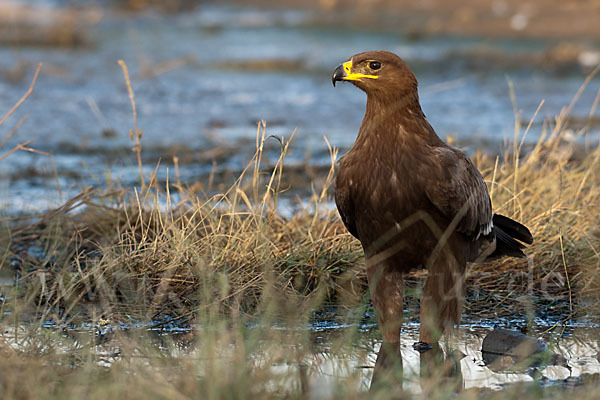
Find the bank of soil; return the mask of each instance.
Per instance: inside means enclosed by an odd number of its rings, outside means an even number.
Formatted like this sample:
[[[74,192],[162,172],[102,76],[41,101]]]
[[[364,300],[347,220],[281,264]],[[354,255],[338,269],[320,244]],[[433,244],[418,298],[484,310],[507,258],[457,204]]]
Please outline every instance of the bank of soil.
[[[419,1],[401,0],[306,0],[302,2],[295,0],[282,0],[275,2],[271,0],[249,0],[242,3],[269,6],[316,8],[330,12],[319,14],[323,20],[338,20],[349,26],[359,26],[392,29],[416,35],[441,34],[497,37],[508,37],[570,39],[588,39],[597,41],[600,36],[600,0],[575,1],[541,0],[524,1],[518,0],[458,0],[454,1],[434,0]]]

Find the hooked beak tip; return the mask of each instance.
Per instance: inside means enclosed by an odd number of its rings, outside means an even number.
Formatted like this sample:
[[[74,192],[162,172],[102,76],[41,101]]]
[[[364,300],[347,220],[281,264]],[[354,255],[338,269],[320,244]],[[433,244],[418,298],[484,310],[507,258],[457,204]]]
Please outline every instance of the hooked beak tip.
[[[344,70],[343,65],[339,65],[334,71],[332,75],[332,83],[334,87],[336,86],[336,82],[338,81],[342,81],[346,75],[346,74]]]

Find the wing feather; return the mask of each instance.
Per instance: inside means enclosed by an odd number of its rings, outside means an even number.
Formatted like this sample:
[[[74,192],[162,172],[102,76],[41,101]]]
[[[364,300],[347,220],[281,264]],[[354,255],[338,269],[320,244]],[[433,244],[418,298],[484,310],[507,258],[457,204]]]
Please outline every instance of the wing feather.
[[[433,181],[426,185],[425,190],[429,199],[438,210],[450,220],[458,219],[456,230],[475,240],[481,236],[485,236],[491,233],[493,226],[491,201],[483,177],[465,154],[458,149],[447,147],[437,148],[438,162],[439,168],[433,177]]]
[[[358,238],[358,233],[355,222],[354,213],[354,207],[350,193],[350,186],[348,180],[344,176],[341,168],[336,180],[335,196],[335,200],[338,211],[343,222],[348,231],[355,237]]]

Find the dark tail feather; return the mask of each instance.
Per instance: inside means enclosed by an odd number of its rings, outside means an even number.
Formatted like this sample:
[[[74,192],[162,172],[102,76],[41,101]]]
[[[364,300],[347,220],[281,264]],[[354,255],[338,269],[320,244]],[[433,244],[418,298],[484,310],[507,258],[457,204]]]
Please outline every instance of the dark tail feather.
[[[494,214],[493,217],[493,224],[498,227],[513,238],[518,240],[527,244],[533,244],[533,237],[528,228],[518,222],[511,219],[502,215]]]
[[[493,231],[496,237],[496,250],[487,258],[494,258],[502,256],[525,257],[525,255],[522,250],[526,247],[522,242],[529,244],[533,243],[533,237],[527,227],[507,217],[497,214],[493,214]]]

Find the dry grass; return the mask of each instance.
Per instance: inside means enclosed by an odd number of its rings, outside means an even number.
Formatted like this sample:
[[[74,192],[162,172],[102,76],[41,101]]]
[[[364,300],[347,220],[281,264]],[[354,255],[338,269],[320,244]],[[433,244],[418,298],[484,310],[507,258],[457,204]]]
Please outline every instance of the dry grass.
[[[252,312],[266,293],[271,291],[306,302],[342,299],[344,304],[360,302],[365,285],[359,244],[348,234],[329,205],[333,165],[321,191],[312,196],[311,207],[287,219],[279,215],[277,205],[287,143],[277,164],[265,170],[260,166],[263,145],[267,139],[262,125],[259,129],[258,147],[251,163],[233,186],[223,193],[197,196],[177,184],[169,184],[164,190],[153,184],[139,192],[122,189],[101,193],[91,190],[85,191],[64,205],[29,224],[5,226],[1,239],[10,250],[3,268],[15,268],[34,303],[47,305],[46,314],[59,309],[70,312],[82,305],[102,303],[103,313],[116,317],[119,313],[149,315],[162,313],[193,316],[199,308],[218,304],[222,311]],[[572,303],[584,296],[596,298],[598,293],[597,272],[600,262],[598,163],[600,152],[596,149],[575,160],[558,137],[540,142],[518,165],[509,154],[497,164],[482,154],[476,161],[489,181],[496,210],[525,222],[537,240],[528,250],[529,260],[506,259],[471,267],[470,289],[510,300],[508,305],[524,294],[540,295]],[[199,297],[207,288],[212,288],[209,298]],[[172,205],[173,198],[182,199]]]
[[[168,313],[192,316],[202,307],[217,305],[224,311],[251,311],[259,304],[265,292],[275,291],[283,296],[297,296],[303,300],[329,298],[349,290],[356,275],[361,275],[359,247],[346,233],[333,212],[324,204],[333,174],[331,170],[322,193],[312,198],[313,208],[286,220],[277,213],[277,198],[287,144],[284,145],[281,158],[270,170],[262,171],[260,165],[265,136],[264,125],[259,128],[258,149],[249,166],[230,189],[216,195],[198,196],[177,185],[161,190],[154,184],[140,192],[123,190],[101,195],[94,191],[84,191],[61,207],[27,225],[4,232],[4,243],[10,242],[11,254],[6,256],[31,291],[31,302],[48,305],[49,309],[74,310],[78,305],[101,302],[104,313],[116,317],[119,313],[149,315]],[[172,205],[172,190],[176,191],[181,201]],[[32,257],[32,247],[38,254]],[[199,294],[208,293],[205,299]]]
[[[574,133],[568,125],[569,114],[578,94],[570,106],[565,108],[551,126],[544,124],[539,141],[523,155],[522,143],[532,125],[530,121],[521,138],[521,130],[517,123],[512,149],[506,151],[502,159],[490,160],[484,155],[478,157],[477,163],[489,184],[495,211],[524,222],[532,231],[536,242],[527,250],[528,260],[503,259],[497,262],[480,265],[472,269],[476,287],[485,291],[499,293],[501,298],[516,297],[526,294],[542,302],[562,302],[570,307],[565,319],[573,316],[575,303],[585,298],[589,302],[598,300],[598,273],[600,269],[600,186],[600,149],[596,147],[588,148],[580,142],[569,141],[565,137]],[[593,116],[600,95],[600,91],[589,115]],[[575,135],[580,138],[588,131],[583,128]],[[582,86],[582,91],[589,80]]]
[[[353,305],[361,303],[365,288],[360,246],[346,231],[329,205],[336,152],[332,149],[332,164],[323,184],[311,198],[309,207],[289,218],[280,216],[277,203],[285,170],[284,161],[290,143],[282,143],[280,159],[272,166],[262,167],[263,148],[268,138],[263,124],[258,127],[256,153],[235,183],[223,193],[211,194],[190,192],[175,179],[163,188],[150,176],[148,185],[140,175],[141,189],[108,188],[104,193],[88,189],[58,208],[25,224],[4,224],[0,239],[6,246],[3,268],[14,268],[32,306],[44,306],[42,315],[58,314],[65,320],[75,312],[87,315],[89,307],[113,318],[136,314],[148,317],[162,313],[193,317],[199,308],[216,306],[224,313],[234,312],[253,313],[265,297],[282,296],[311,307],[322,301]],[[499,158],[493,159],[480,153],[475,160],[488,182],[496,211],[525,222],[531,229],[537,241],[527,250],[528,260],[507,259],[473,266],[470,273],[471,309],[497,312],[511,308],[526,295],[539,302],[558,302],[571,307],[582,298],[597,299],[600,239],[598,207],[600,203],[599,149],[578,150],[580,145],[563,140],[565,115],[558,117],[552,130],[522,157],[523,149],[512,148]],[[494,310],[482,306],[488,299],[495,304]]]

